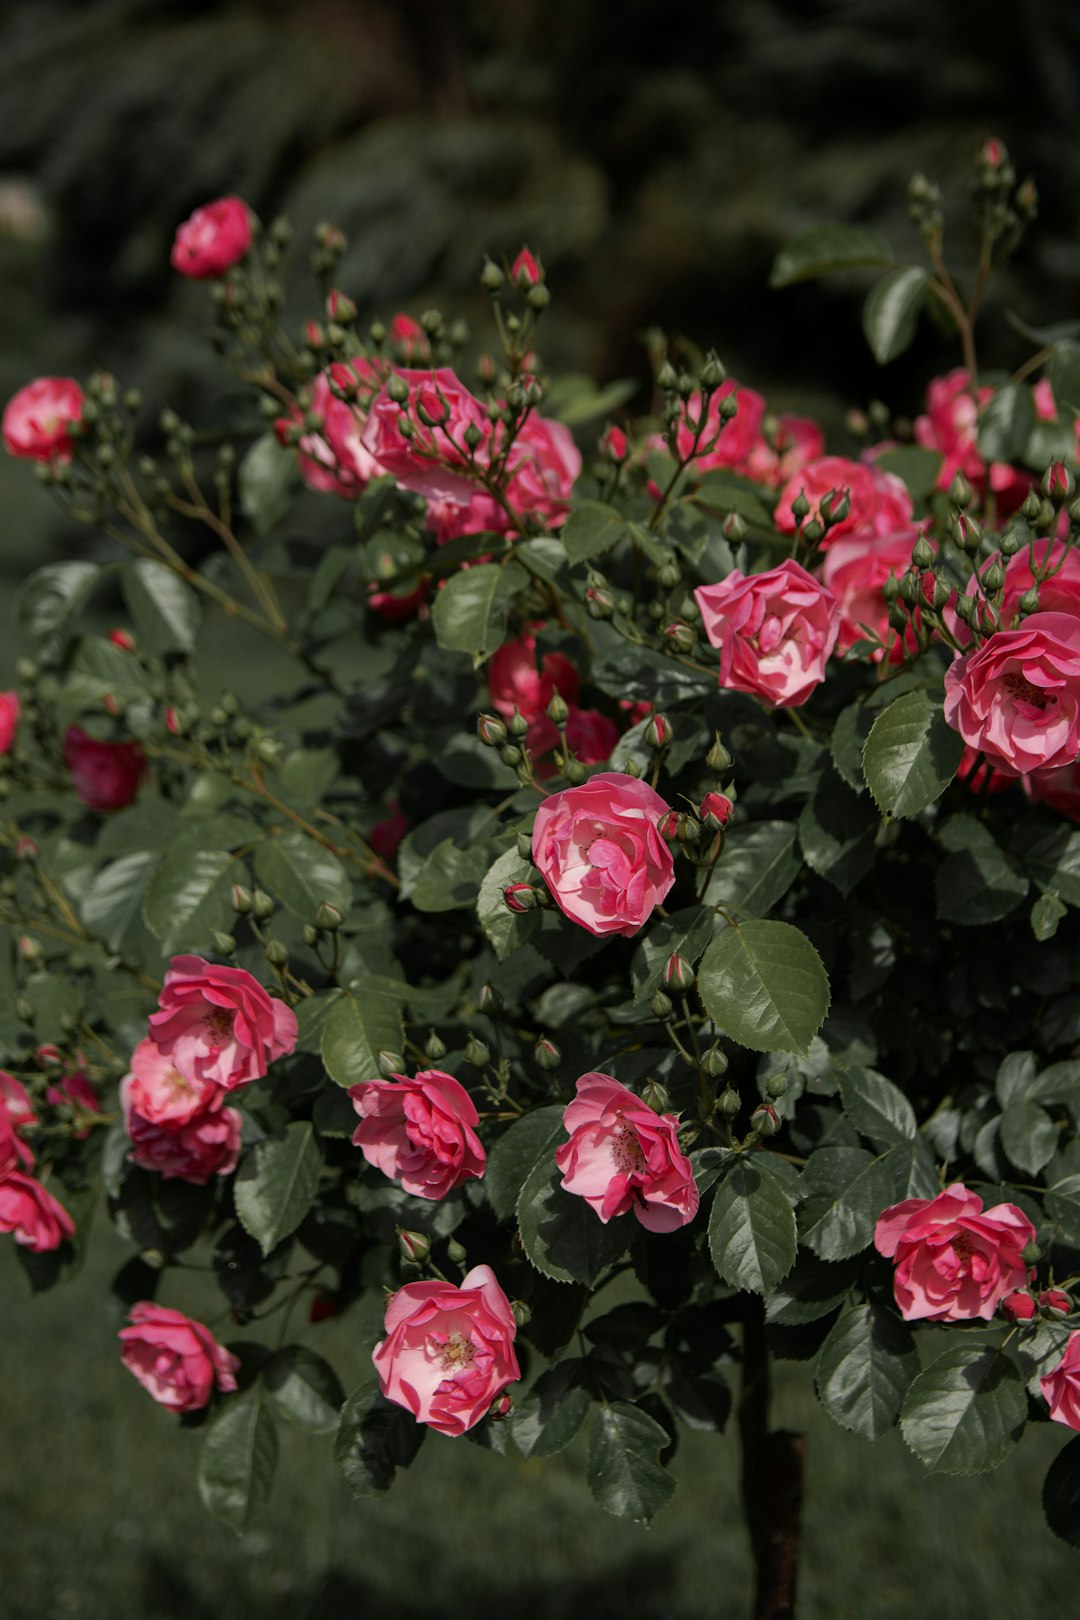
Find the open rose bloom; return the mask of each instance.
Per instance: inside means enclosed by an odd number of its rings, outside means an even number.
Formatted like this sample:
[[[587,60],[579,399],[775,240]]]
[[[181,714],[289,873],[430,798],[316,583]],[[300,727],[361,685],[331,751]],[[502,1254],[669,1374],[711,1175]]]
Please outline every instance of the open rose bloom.
[[[981,749],[990,763],[1005,771],[1020,774],[1073,764],[1080,749],[1080,619],[1066,614],[1037,612],[1026,618],[1018,629],[994,632],[979,649],[960,655],[945,674],[945,719],[973,749]]]
[[[230,1174],[238,1162],[241,1143],[242,1116],[237,1109],[222,1106],[224,1094],[219,1087],[211,1087],[213,1095],[206,1104],[178,1120],[154,1120],[139,1113],[133,1105],[134,1074],[122,1081],[120,1096],[125,1126],[132,1143],[130,1158],[134,1163],[167,1179],[179,1179],[195,1185],[204,1185],[214,1177]]]
[[[894,1294],[903,1319],[956,1322],[978,1319],[989,1321],[1004,1298],[1027,1285],[1031,1274],[1022,1251],[1036,1240],[1034,1226],[1017,1206],[1005,1202],[985,1211],[979,1196],[957,1182],[933,1199],[908,1199],[883,1211],[875,1227],[874,1244],[880,1254],[895,1261]]]
[[[557,1150],[555,1157],[565,1191],[583,1197],[604,1223],[630,1211],[650,1231],[669,1232],[691,1221],[698,1210],[699,1194],[689,1159],[680,1149],[677,1136],[678,1120],[674,1114],[658,1115],[633,1092],[608,1075],[592,1072],[578,1079],[575,1100],[568,1105],[563,1120],[571,1139]]]
[[[227,1393],[237,1389],[235,1374],[240,1364],[237,1357],[217,1343],[207,1327],[176,1310],[147,1301],[135,1304],[129,1315],[130,1325],[119,1332],[122,1362],[158,1403],[182,1414],[205,1409],[215,1389]]]
[[[0,429],[8,453],[16,457],[44,462],[70,461],[75,445],[69,431],[69,424],[80,419],[84,398],[83,390],[75,379],[60,377],[42,377],[24,386],[8,402],[3,413]]]
[[[532,856],[560,909],[572,920],[597,935],[637,933],[674,883],[674,863],[670,850],[659,833],[658,824],[671,810],[661,796],[640,780],[622,773],[599,773],[583,784],[549,796],[537,810],[532,837]]]
[[[419,1071],[412,1079],[396,1074],[392,1080],[372,1079],[348,1088],[361,1122],[351,1139],[369,1162],[389,1178],[399,1181],[406,1192],[432,1200],[440,1199],[467,1180],[483,1175],[487,1155],[475,1132],[479,1117],[471,1098],[457,1080],[440,1070]]]
[[[459,1287],[442,1281],[408,1283],[391,1296],[385,1315],[386,1336],[376,1347],[372,1356],[384,1396],[407,1409],[419,1421],[449,1436],[459,1436],[479,1422],[499,1395],[521,1376],[514,1348],[517,1327],[511,1305],[489,1266],[480,1264],[467,1273]]]
[[[694,593],[709,643],[720,650],[720,686],[755,695],[771,706],[795,707],[803,704],[825,677],[825,668],[840,632],[840,605],[832,593],[798,563],[788,560],[760,574],[745,576],[736,568],[720,583],[698,587]]]
[[[183,955],[172,958],[159,999],[159,1010],[149,1017],[149,1038],[178,1072],[190,1082],[209,1082],[229,1090],[265,1075],[270,1063],[294,1050],[298,1033],[296,1016],[283,1000],[272,997],[245,969],[211,964],[196,956]]]
[[[171,254],[171,265],[179,273],[194,280],[217,277],[246,256],[253,238],[252,218],[246,204],[238,196],[226,196],[198,208],[177,230]]]
[[[1050,1419],[1080,1431],[1080,1332],[1073,1332],[1067,1340],[1063,1357],[1051,1371],[1040,1379],[1040,1389],[1050,1408]],[[1066,1295],[1061,1295],[1067,1309],[1069,1303]],[[1045,1296],[1040,1296],[1041,1303]]]
[[[79,726],[71,725],[66,732],[63,745],[64,759],[78,797],[91,809],[106,812],[123,808],[134,800],[146,771],[146,758],[140,743],[133,741],[108,741],[91,737]]]
[[[0,1232],[12,1233],[16,1242],[36,1254],[53,1250],[75,1235],[74,1223],[64,1206],[38,1181],[23,1170],[10,1169],[0,1175]]]

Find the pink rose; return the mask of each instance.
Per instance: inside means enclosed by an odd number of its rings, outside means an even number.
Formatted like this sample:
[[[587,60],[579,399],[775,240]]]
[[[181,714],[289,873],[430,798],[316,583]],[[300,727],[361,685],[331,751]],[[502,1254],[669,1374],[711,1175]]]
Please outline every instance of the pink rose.
[[[581,472],[582,460],[570,430],[562,423],[531,414],[520,428],[507,459],[508,482],[505,493],[509,502],[519,514],[536,516],[553,526],[561,523],[566,516],[573,487]]]
[[[0,1111],[6,1113],[15,1130],[37,1126],[38,1118],[25,1086],[13,1076],[4,1071],[0,1071]]]
[[[825,456],[804,466],[784,486],[774,513],[775,527],[782,533],[793,534],[797,526],[791,505],[801,493],[811,505],[806,521],[820,518],[821,503],[827,494],[847,494],[850,505],[847,515],[829,528],[821,545],[824,550],[846,535],[871,536],[891,535],[910,526],[914,508],[907,487],[899,478],[872,465],[834,456]]]
[[[374,1348],[373,1359],[385,1397],[410,1411],[417,1420],[445,1434],[458,1437],[479,1422],[506,1388],[521,1376],[513,1346],[517,1327],[510,1303],[487,1264],[470,1269],[459,1288],[447,1282],[417,1282],[404,1285],[389,1299],[385,1319],[386,1337]]]
[[[1080,1431],[1080,1332],[1073,1332],[1067,1340],[1063,1357],[1051,1372],[1040,1379],[1041,1391],[1049,1406],[1051,1419]]]
[[[0,1177],[14,1169],[32,1170],[34,1163],[33,1152],[17,1133],[11,1116],[6,1109],[0,1108]]]
[[[467,1091],[450,1075],[438,1070],[419,1071],[413,1079],[397,1074],[392,1080],[374,1079],[351,1086],[348,1092],[361,1119],[352,1139],[367,1161],[391,1179],[399,1181],[406,1192],[428,1199],[439,1200],[468,1179],[483,1176],[487,1156],[474,1128],[478,1122],[478,1113]]]
[[[581,709],[571,706],[565,729],[566,739],[569,747],[579,761],[587,766],[608,761],[620,737],[619,728],[611,718],[599,711]]]
[[[259,982],[244,969],[211,964],[196,956],[183,955],[172,958],[159,999],[159,1010],[148,1019],[150,1037],[183,1075],[201,1082],[212,1082],[230,1090],[265,1075],[271,1062],[294,1051],[298,1034],[297,1017],[284,1001],[271,997]]]
[[[313,380],[307,411],[322,418],[322,431],[303,431],[297,445],[298,464],[304,483],[315,490],[334,494],[354,501],[371,479],[383,471],[362,442],[367,404],[382,380],[369,361],[358,359],[348,362],[335,362]],[[288,444],[290,426],[303,423],[305,413],[297,406],[273,424],[279,443]],[[338,387],[355,392],[357,398],[352,402],[336,397],[331,391],[331,381]]]
[[[578,670],[569,658],[558,652],[547,652],[538,660],[536,631],[543,629],[543,625],[535,625],[524,631],[518,639],[505,642],[490,658],[488,666],[488,682],[493,706],[504,719],[512,719],[515,709],[530,723],[546,718],[546,708],[557,691],[571,706],[578,696],[580,678]]]
[[[65,734],[63,748],[65,763],[71,775],[76,794],[89,808],[99,811],[110,811],[122,808],[134,801],[146,770],[145,756],[139,742],[109,742],[92,738],[78,726],[72,724]]]
[[[0,756],[11,752],[17,732],[20,713],[20,701],[18,691],[0,692]]]
[[[75,1225],[65,1208],[38,1180],[18,1169],[10,1169],[0,1176],[0,1232],[13,1233],[16,1243],[28,1247],[33,1254],[56,1250],[63,1241],[75,1237]]]
[[[366,840],[371,848],[385,861],[391,861],[409,827],[408,820],[401,811],[396,801],[391,801],[389,815],[372,826],[368,831]]]
[[[75,447],[68,430],[70,422],[80,420],[84,397],[83,390],[73,378],[44,377],[35,380],[23,387],[7,402],[0,423],[0,430],[8,453],[15,457],[45,462],[70,460]]]
[[[939,451],[945,459],[937,480],[937,488],[947,490],[959,470],[977,490],[981,486],[986,466],[977,448],[978,412],[992,397],[993,389],[982,386],[974,396],[969,388],[969,374],[965,368],[956,368],[945,377],[933,379],[927,388],[927,413],[916,418],[914,428],[916,440],[922,447]]]
[[[774,568],[749,577],[734,569],[721,583],[696,588],[694,593],[709,643],[720,648],[720,687],[751,693],[772,706],[800,706],[825,676],[825,667],[838,638],[841,607],[834,596],[799,564],[787,559]]]
[[[538,285],[543,279],[543,271],[537,259],[527,246],[521,249],[510,270],[510,278],[518,288],[525,290]]]
[[[610,772],[596,775],[583,784],[549,796],[537,811],[532,838],[532,857],[563,914],[595,935],[620,934],[627,936],[637,933],[674,883],[674,860],[657,827],[671,807],[643,781],[625,774]]]
[[[840,623],[836,652],[841,655],[858,641],[867,639],[868,630],[885,644],[871,655],[875,664],[888,654],[889,662],[899,662],[905,653],[900,635],[888,624],[888,607],[882,587],[890,577],[899,578],[911,565],[911,551],[918,537],[918,530],[912,529],[894,535],[876,537],[852,536],[839,540],[826,551],[822,571],[823,582],[838,600],[840,607]],[[905,639],[910,647],[913,639],[909,632]]]
[[[156,1126],[175,1128],[185,1125],[208,1107],[221,1095],[220,1087],[211,1079],[182,1073],[171,1056],[164,1053],[152,1039],[146,1038],[137,1045],[132,1055],[130,1072],[121,1084],[132,1107],[142,1119]]]
[[[250,248],[253,237],[252,219],[246,204],[238,196],[226,196],[197,209],[177,230],[170,257],[172,267],[187,278],[200,279],[216,277],[244,258]]]
[[[694,470],[702,474],[714,469],[745,471],[754,449],[761,441],[760,429],[765,410],[765,400],[759,393],[728,378],[710,397],[705,423],[699,438],[700,450],[693,463]],[[677,435],[677,446],[680,457],[690,456],[696,434],[684,418],[680,423]],[[720,403],[733,395],[737,403],[736,415],[721,426]],[[686,407],[695,420],[700,416],[703,402],[701,394],[691,394]]]
[[[1075,822],[1080,823],[1080,765],[1074,763],[1047,770],[1036,770],[1021,777],[1021,785],[1032,801],[1045,804],[1052,810]]]
[[[231,1174],[238,1161],[241,1144],[242,1116],[237,1109],[219,1106],[224,1093],[215,1087],[213,1100],[184,1121],[166,1124],[156,1123],[137,1112],[132,1103],[133,1076],[122,1081],[120,1095],[126,1129],[132,1141],[131,1159],[134,1163],[167,1179],[177,1179],[203,1186],[213,1177]]]
[[[645,1102],[610,1076],[592,1071],[577,1080],[576,1097],[564,1111],[564,1125],[571,1139],[556,1150],[555,1158],[564,1190],[583,1197],[605,1223],[632,1210],[643,1227],[656,1232],[671,1232],[692,1220],[698,1209],[699,1195],[691,1165],[678,1143],[678,1116],[671,1114],[657,1115]]]
[[[876,1223],[874,1241],[877,1251],[895,1262],[894,1295],[904,1320],[961,1321],[991,1318],[1001,1301],[1015,1290],[1026,1288],[1030,1272],[1022,1251],[1035,1240],[1035,1230],[1028,1218],[1012,1203],[999,1204],[984,1212],[981,1198],[957,1182],[933,1199],[908,1199],[885,1210]]]
[[[157,1402],[181,1414],[201,1410],[208,1405],[215,1388],[224,1393],[235,1391],[239,1359],[215,1341],[208,1328],[177,1310],[146,1301],[135,1303],[128,1316],[131,1325],[119,1331],[122,1362]]]
[[[1018,629],[994,632],[981,647],[958,656],[945,675],[945,719],[971,747],[982,750],[991,764],[1018,774],[1073,763],[1080,748],[1080,619],[1060,613],[1039,612],[1029,616]]]
[[[467,467],[473,457],[464,437],[470,426],[481,435],[476,454],[480,457],[493,432],[485,406],[468,391],[450,368],[398,370],[393,380],[408,387],[408,398],[399,404],[385,386],[372,400],[362,438],[363,446],[375,460],[405,488],[431,498],[467,503],[475,488]],[[403,418],[411,425],[408,436],[400,430]]]

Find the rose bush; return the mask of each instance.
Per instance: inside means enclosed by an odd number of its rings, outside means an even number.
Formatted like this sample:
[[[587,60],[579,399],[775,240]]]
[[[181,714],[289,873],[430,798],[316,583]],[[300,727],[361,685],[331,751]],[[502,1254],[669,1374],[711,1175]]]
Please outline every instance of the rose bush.
[[[1080,592],[1076,592],[1078,343],[1055,330],[997,381],[980,372],[974,321],[988,275],[1018,244],[1036,203],[998,148],[974,177],[982,277],[966,305],[941,261],[940,196],[920,177],[909,198],[928,263],[897,266],[887,243],[843,224],[805,233],[776,258],[777,288],[838,268],[877,268],[863,328],[883,364],[904,350],[928,296],[954,325],[960,351],[918,397],[852,414],[840,444],[727,376],[717,355],[655,344],[652,394],[548,376],[541,339],[551,290],[538,254],[482,266],[498,339],[480,347],[436,309],[368,321],[341,280],[342,233],[320,225],[304,319],[283,333],[285,221],[263,228],[242,203],[185,227],[181,274],[213,280],[214,345],[231,377],[203,432],[167,407],[153,423],[115,378],[29,384],[8,407],[4,436],[75,520],[101,527],[83,554],[36,570],[17,603],[33,651],[0,701],[0,1061],[0,1219],[36,1289],[59,1284],[78,1261],[95,1205],[104,1202],[132,1257],[117,1278],[126,1363],[157,1399],[201,1423],[200,1491],[212,1511],[244,1528],[271,1491],[279,1421],[333,1435],[336,1462],[356,1492],[386,1491],[430,1428],[530,1457],[552,1455],[588,1428],[589,1487],[607,1511],[647,1521],[674,1492],[667,1466],[682,1426],[722,1431],[734,1407],[762,1594],[783,1583],[789,1613],[802,1475],[797,1440],[769,1430],[768,1359],[785,1355],[812,1370],[823,1409],[844,1429],[875,1442],[893,1425],[928,1467],[964,1475],[997,1467],[1035,1414],[1080,1427],[1073,1383],[1080,1275]],[[1080,1435],[1054,1461],[1044,1499],[1052,1527],[1079,1544]],[[372,1373],[346,1393],[319,1333],[329,1317],[349,1326]],[[213,1333],[171,1305],[191,1267],[219,1294]],[[236,692],[207,679],[210,644],[236,661]]]

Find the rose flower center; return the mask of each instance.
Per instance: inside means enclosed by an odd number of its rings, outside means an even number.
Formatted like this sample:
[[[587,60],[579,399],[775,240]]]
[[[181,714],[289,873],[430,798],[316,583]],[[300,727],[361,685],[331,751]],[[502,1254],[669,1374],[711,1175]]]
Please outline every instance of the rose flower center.
[[[444,1343],[440,1344],[437,1339],[433,1341],[433,1348],[440,1361],[444,1371],[451,1372],[471,1365],[475,1357],[475,1347],[459,1332],[455,1331],[449,1335]]]
[[[640,1144],[629,1126],[624,1121],[616,1128],[611,1145],[612,1158],[617,1170],[625,1175],[642,1174],[646,1169],[646,1160]]]
[[[1009,671],[1003,677],[1003,684],[1016,701],[1028,703],[1044,711],[1050,703],[1049,694],[1035,686],[1017,671]]]

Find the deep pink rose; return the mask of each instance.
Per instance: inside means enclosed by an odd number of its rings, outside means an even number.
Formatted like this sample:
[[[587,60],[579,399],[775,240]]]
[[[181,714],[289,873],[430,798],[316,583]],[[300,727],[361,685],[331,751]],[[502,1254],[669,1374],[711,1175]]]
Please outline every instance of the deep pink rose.
[[[671,807],[641,779],[608,771],[547,798],[537,811],[532,838],[532,857],[563,914],[595,935],[620,934],[628,936],[637,933],[674,883],[674,860],[657,827]]]
[[[510,270],[510,278],[518,288],[526,289],[538,285],[543,279],[543,271],[538,261],[526,245],[519,252]]]
[[[13,746],[17,732],[20,713],[20,700],[17,690],[8,692],[0,692],[0,755],[8,754]]]
[[[978,795],[999,793],[1016,785],[1017,779],[1014,774],[1000,771],[989,765],[978,751],[965,744],[964,750],[956,772],[957,780],[962,782],[973,793]],[[1025,785],[1032,779],[1026,777],[1021,779]]]
[[[581,472],[582,460],[570,430],[562,423],[531,414],[521,427],[510,451],[507,463],[508,479],[505,493],[509,502],[520,515],[532,515],[543,519],[549,525],[560,524],[566,516],[573,487]]]
[[[1066,1316],[1071,1314],[1073,1307],[1071,1298],[1063,1289],[1052,1288],[1039,1293],[1038,1300],[1040,1306],[1058,1316]]]
[[[795,561],[786,560],[774,568],[749,577],[734,569],[721,583],[699,587],[694,592],[708,640],[721,651],[719,680],[721,687],[747,692],[774,706],[800,706],[825,676],[825,667],[838,638],[841,608],[832,593]]]
[[[564,1112],[564,1125],[571,1139],[556,1150],[555,1158],[565,1191],[584,1197],[604,1223],[632,1210],[640,1223],[651,1231],[670,1232],[692,1220],[698,1209],[699,1195],[690,1162],[678,1144],[678,1116],[656,1113],[635,1094],[608,1075],[591,1071],[577,1081],[576,1096]]]
[[[984,1211],[981,1198],[957,1182],[933,1199],[908,1199],[885,1210],[876,1222],[874,1244],[880,1254],[895,1261],[894,1294],[904,1320],[961,1321],[991,1318],[1001,1301],[1015,1290],[1026,1288],[1030,1271],[1021,1251],[1036,1238],[1035,1230],[1028,1218],[1014,1204],[1004,1203]]]
[[[246,204],[238,196],[226,196],[197,209],[177,230],[170,257],[172,267],[187,278],[200,279],[216,277],[245,257],[253,239],[252,219]]]
[[[75,1237],[75,1225],[65,1208],[40,1182],[22,1170],[10,1169],[0,1177],[0,1232],[12,1233],[17,1243],[27,1247],[35,1254],[57,1249],[63,1241]]]
[[[392,473],[403,487],[433,499],[467,503],[476,487],[466,468],[472,457],[464,438],[467,428],[474,427],[481,436],[476,453],[481,457],[493,431],[484,405],[464,386],[450,368],[399,370],[395,375],[409,390],[409,398],[401,404],[393,400],[385,387],[372,400],[362,438],[363,445],[385,471]],[[401,433],[402,418],[411,424],[411,436]]]
[[[872,653],[872,662],[880,662],[888,651],[889,662],[899,662],[905,653],[901,638],[888,624],[888,606],[882,588],[890,577],[899,578],[911,565],[911,552],[919,531],[911,529],[887,537],[850,536],[840,540],[826,550],[821,579],[840,603],[840,624],[836,652],[841,655],[858,641],[867,639],[867,630],[879,637],[884,646]],[[912,638],[909,632],[905,639],[911,647]]]
[[[116,742],[102,741],[91,737],[78,726],[72,725],[66,731],[63,748],[65,763],[71,775],[76,794],[89,808],[99,811],[110,811],[122,808],[134,801],[146,770],[146,760],[141,745],[136,741]]]
[[[130,1326],[119,1331],[122,1362],[157,1402],[181,1414],[197,1411],[207,1407],[215,1388],[224,1393],[235,1391],[239,1359],[215,1341],[208,1328],[177,1310],[146,1301],[136,1303],[129,1313]]]
[[[619,728],[611,718],[599,711],[581,709],[571,706],[565,729],[568,746],[580,762],[587,765],[602,763],[609,759],[620,737]]]
[[[367,595],[367,607],[386,623],[391,624],[401,623],[419,613],[426,618],[426,610],[422,613],[429,588],[430,580],[423,575],[416,584],[400,593],[380,590],[369,584]]]
[[[150,1038],[184,1075],[199,1081],[209,1081],[230,1090],[265,1075],[271,1062],[294,1051],[298,1034],[296,1016],[282,999],[271,997],[259,982],[244,969],[211,964],[194,955],[183,955],[172,958],[159,999],[159,1010],[151,1015],[148,1023]]]
[[[456,1079],[440,1070],[419,1071],[412,1080],[403,1075],[361,1082],[348,1089],[361,1122],[351,1139],[369,1162],[389,1178],[399,1181],[406,1192],[428,1199],[439,1200],[467,1180],[483,1175],[487,1154],[475,1133],[479,1115],[468,1093]]]
[[[120,1095],[126,1129],[132,1141],[131,1159],[134,1163],[167,1179],[177,1179],[203,1186],[213,1177],[231,1174],[238,1161],[241,1144],[242,1116],[237,1109],[220,1106],[224,1093],[215,1086],[213,1099],[184,1122],[163,1124],[144,1118],[132,1105],[132,1076],[122,1082]]]
[[[1039,612],[1029,616],[1018,629],[994,632],[979,649],[959,655],[945,675],[945,719],[972,748],[981,749],[991,764],[1018,774],[1073,763],[1080,748],[1080,619],[1063,614]]]
[[[468,1272],[459,1288],[448,1282],[417,1282],[404,1285],[389,1299],[385,1319],[386,1337],[374,1348],[373,1359],[385,1397],[410,1411],[417,1420],[445,1434],[458,1437],[479,1422],[500,1394],[521,1376],[513,1346],[517,1328],[511,1305],[489,1266],[481,1264]]]
[[[70,460],[75,446],[67,428],[69,423],[80,419],[84,396],[81,386],[72,378],[42,377],[24,386],[7,402],[0,423],[0,430],[8,453],[15,457],[45,462]]]
[[[823,430],[814,420],[781,413],[771,445],[764,437],[760,437],[751,448],[742,471],[756,481],[774,487],[783,486],[811,462],[824,456],[825,444]]]
[[[383,471],[362,442],[367,406],[382,380],[369,361],[358,359],[348,362],[335,362],[313,380],[307,411],[322,418],[322,431],[304,431],[297,444],[298,465],[304,482],[314,490],[331,493],[354,501],[371,479]],[[303,421],[305,413],[297,406],[273,424],[279,443],[287,444],[289,428]],[[341,400],[331,392],[331,381],[338,387],[355,391],[356,401]]]
[[[774,514],[775,527],[782,533],[795,533],[797,524],[791,507],[801,492],[811,507],[805,520],[820,519],[821,504],[826,494],[847,494],[851,506],[846,516],[829,527],[821,546],[827,549],[846,535],[869,536],[891,535],[912,525],[913,506],[907,487],[899,478],[871,464],[834,456],[825,456],[802,467],[787,483],[781,492]]]
[[[710,792],[704,796],[699,807],[699,818],[704,822],[708,819],[714,830],[727,826],[733,814],[734,807],[730,798],[720,792]]]
[[[12,1170],[21,1168],[28,1171],[33,1169],[34,1155],[32,1151],[17,1133],[11,1116],[5,1108],[0,1108],[0,1177]]]
[[[1033,802],[1046,804],[1050,809],[1080,824],[1080,765],[1073,763],[1059,768],[1034,771],[1023,776],[1020,783]]]
[[[139,1042],[132,1055],[130,1072],[121,1083],[131,1107],[147,1122],[172,1129],[185,1125],[214,1102],[221,1094],[220,1087],[211,1079],[181,1072],[172,1056],[164,1053],[151,1038]]]
[[[101,1114],[102,1108],[100,1096],[96,1088],[83,1072],[75,1071],[62,1077],[59,1082],[46,1088],[46,1101],[56,1108],[65,1104],[73,1105],[84,1113]],[[85,1139],[90,1133],[92,1127],[86,1126],[74,1133],[77,1140]]]
[[[1000,1303],[1001,1313],[1009,1320],[1015,1322],[1032,1320],[1036,1314],[1036,1303],[1031,1293],[1026,1290],[1017,1290],[1003,1297]]]
[[[38,1118],[28,1092],[23,1084],[13,1076],[4,1071],[0,1071],[0,1111],[6,1113],[15,1129],[19,1130],[37,1125]]]
[[[939,451],[944,458],[937,482],[938,488],[947,490],[959,470],[977,490],[981,485],[987,467],[977,449],[978,412],[992,397],[993,389],[981,386],[974,396],[969,388],[969,372],[963,368],[956,368],[944,377],[933,379],[927,387],[927,413],[916,418],[914,428],[916,440],[922,447]]]
[[[1067,1340],[1063,1357],[1051,1371],[1040,1379],[1041,1391],[1050,1408],[1050,1419],[1080,1431],[1080,1332],[1073,1332]]]

